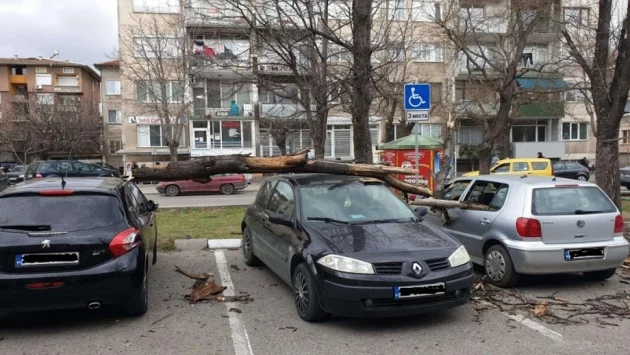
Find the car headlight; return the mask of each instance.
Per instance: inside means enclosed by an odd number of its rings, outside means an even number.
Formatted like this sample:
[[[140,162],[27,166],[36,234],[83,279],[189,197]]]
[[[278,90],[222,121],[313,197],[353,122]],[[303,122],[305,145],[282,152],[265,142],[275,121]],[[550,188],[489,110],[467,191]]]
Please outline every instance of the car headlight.
[[[24,178],[24,174],[21,174],[17,176],[20,178]]]
[[[317,263],[328,268],[338,271],[342,272],[360,274],[374,274],[373,268],[371,264],[366,262],[342,256],[330,254],[319,259]]]
[[[462,245],[454,252],[449,256],[448,260],[451,266],[451,267],[455,267],[463,265],[467,263],[471,260],[469,255],[465,247]]]

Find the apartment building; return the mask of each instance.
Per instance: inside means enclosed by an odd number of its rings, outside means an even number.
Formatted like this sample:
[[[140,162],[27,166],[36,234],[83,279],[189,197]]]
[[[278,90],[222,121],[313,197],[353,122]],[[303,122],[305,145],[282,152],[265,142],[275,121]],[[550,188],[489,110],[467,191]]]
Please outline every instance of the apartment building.
[[[94,66],[101,71],[101,86],[100,90],[102,94],[101,103],[104,126],[104,145],[103,160],[107,163],[115,167],[120,167],[124,166],[122,156],[119,152],[123,150],[122,120],[123,122],[122,109],[122,91],[120,71],[120,61],[117,59],[99,63],[95,63]]]
[[[97,107],[100,100],[100,75],[87,65],[67,60],[61,60],[45,59],[41,57],[33,58],[23,58],[16,56],[12,58],[0,58],[0,108],[6,113],[8,109],[21,109],[24,113],[38,105],[62,105],[59,107],[76,107],[83,104],[93,104]],[[101,159],[98,155],[88,152],[72,152],[72,157],[80,157],[84,159]],[[61,151],[57,152],[48,151],[47,157],[66,156],[70,153]],[[12,154],[21,152],[5,152],[3,158],[7,160],[14,160]]]

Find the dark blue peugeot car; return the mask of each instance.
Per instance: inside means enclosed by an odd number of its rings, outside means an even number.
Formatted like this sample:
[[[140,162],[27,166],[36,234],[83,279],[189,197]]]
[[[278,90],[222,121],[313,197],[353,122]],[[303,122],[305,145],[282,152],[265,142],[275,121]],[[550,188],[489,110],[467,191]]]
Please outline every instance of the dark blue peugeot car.
[[[473,270],[467,250],[455,239],[439,228],[422,219],[428,210],[420,206],[412,210],[379,180],[355,177],[319,174],[273,176],[263,183],[254,204],[247,209],[242,225],[244,258],[247,265],[263,263],[293,288],[298,315],[305,321],[325,320],[330,314],[354,317],[384,317],[410,315],[447,309],[467,303],[473,282]]]

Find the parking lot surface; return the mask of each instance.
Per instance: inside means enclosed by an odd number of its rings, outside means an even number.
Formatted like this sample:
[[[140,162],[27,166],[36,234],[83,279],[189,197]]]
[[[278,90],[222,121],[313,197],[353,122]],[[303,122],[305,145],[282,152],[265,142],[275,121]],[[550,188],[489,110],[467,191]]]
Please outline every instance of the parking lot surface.
[[[504,291],[485,286],[474,293],[476,299],[465,306],[445,312],[407,318],[385,319],[361,319],[333,318],[323,323],[305,323],[298,317],[294,308],[292,290],[265,267],[253,268],[244,265],[240,250],[160,253],[158,264],[150,270],[150,309],[146,315],[138,319],[126,318],[113,310],[104,308],[95,312],[76,311],[4,316],[0,317],[0,354],[149,354],[155,352],[162,354],[358,354],[528,354],[610,354],[627,352],[627,335],[630,330],[630,313],[624,313],[623,302],[630,302],[628,284],[622,283],[630,274],[619,275],[606,282],[587,282],[578,276],[566,275],[525,278],[516,290]],[[190,291],[193,281],[175,272],[175,265],[194,273],[212,272],[217,283],[227,286],[226,295],[250,294],[255,301],[246,304],[206,303],[190,305],[182,297]],[[549,300],[548,315],[538,318],[533,316],[535,304]],[[564,311],[554,303],[564,303]]]

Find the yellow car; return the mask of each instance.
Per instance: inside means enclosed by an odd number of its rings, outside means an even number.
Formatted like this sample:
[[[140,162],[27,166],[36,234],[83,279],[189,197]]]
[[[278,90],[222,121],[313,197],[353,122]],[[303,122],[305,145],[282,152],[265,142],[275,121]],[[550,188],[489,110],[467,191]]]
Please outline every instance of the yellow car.
[[[516,158],[514,159],[507,159],[499,160],[490,170],[490,174],[504,174],[517,175],[528,174],[540,176],[553,176],[554,173],[550,159],[542,158]],[[478,176],[480,171],[474,171],[461,175],[467,177]]]

